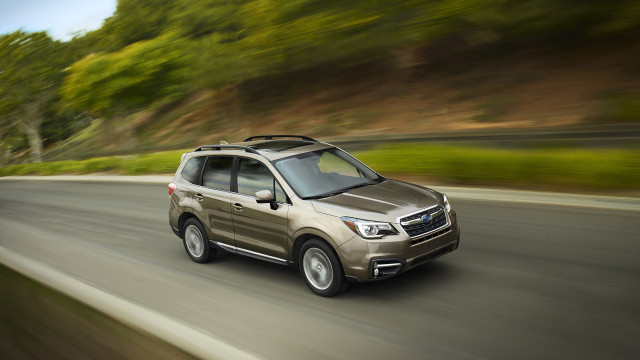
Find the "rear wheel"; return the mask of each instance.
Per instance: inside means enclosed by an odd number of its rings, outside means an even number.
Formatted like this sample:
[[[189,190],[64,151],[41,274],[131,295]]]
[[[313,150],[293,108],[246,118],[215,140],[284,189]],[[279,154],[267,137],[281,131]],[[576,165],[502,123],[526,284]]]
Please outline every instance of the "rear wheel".
[[[310,289],[317,294],[322,296],[329,297],[333,296],[343,290],[346,284],[342,267],[337,256],[328,244],[321,240],[317,239],[311,239],[304,243],[301,248],[299,256],[299,266],[300,272],[305,282]]]
[[[205,263],[213,259],[216,254],[216,250],[211,248],[205,231],[200,222],[196,218],[191,218],[186,221],[184,225],[183,242],[186,252],[193,261],[200,263]]]

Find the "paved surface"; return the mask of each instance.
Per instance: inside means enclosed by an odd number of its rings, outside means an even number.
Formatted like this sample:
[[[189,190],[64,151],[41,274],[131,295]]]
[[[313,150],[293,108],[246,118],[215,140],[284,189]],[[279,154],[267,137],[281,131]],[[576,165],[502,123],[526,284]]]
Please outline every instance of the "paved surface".
[[[0,245],[126,301],[172,319],[251,354],[268,359],[324,359],[328,358],[369,359],[636,359],[640,356],[640,235],[640,211],[503,201],[467,200],[449,193],[462,225],[461,249],[395,278],[376,283],[355,285],[339,297],[328,299],[313,296],[295,270],[238,256],[222,255],[207,265],[193,263],[167,225],[167,196],[165,183],[151,184],[49,181],[16,181],[4,179],[0,184]]]
[[[490,201],[561,206],[584,207],[600,209],[640,211],[640,198],[631,197],[571,194],[546,192],[477,188],[442,186],[431,186],[437,190],[445,193],[451,197],[455,197],[467,200]],[[125,183],[166,185],[172,181],[173,175],[150,175],[132,176],[110,175],[55,175],[51,176],[12,176],[0,177],[0,182],[31,181],[77,182],[98,183]]]

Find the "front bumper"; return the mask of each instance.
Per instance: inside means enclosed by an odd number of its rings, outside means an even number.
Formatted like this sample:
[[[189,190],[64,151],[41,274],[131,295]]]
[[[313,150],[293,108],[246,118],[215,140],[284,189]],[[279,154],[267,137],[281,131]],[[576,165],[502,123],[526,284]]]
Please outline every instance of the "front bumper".
[[[368,240],[357,236],[336,249],[343,266],[347,280],[365,282],[383,279],[402,273],[452,251],[456,250],[459,246],[460,232],[457,222],[455,212],[450,213],[450,224],[446,227],[423,237],[411,238],[405,234],[386,237],[382,239]]]

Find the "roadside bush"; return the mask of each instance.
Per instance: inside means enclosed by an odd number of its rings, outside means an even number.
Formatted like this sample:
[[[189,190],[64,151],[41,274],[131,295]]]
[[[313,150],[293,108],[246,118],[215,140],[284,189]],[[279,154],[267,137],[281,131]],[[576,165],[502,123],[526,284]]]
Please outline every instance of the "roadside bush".
[[[108,172],[115,171],[119,170],[123,163],[123,159],[119,157],[103,157],[99,158],[96,158],[85,160],[79,162],[81,166],[76,171],[83,174],[101,172]]]
[[[508,150],[477,147],[464,147],[416,144],[389,144],[374,149],[355,153],[357,157],[377,171],[388,176],[409,176],[451,183],[472,185],[522,187],[534,189],[548,188],[610,190],[640,190],[640,149],[622,150],[544,149]],[[134,175],[174,173],[180,162],[181,154],[189,150],[181,150],[122,157],[106,157],[77,161],[63,161],[34,164],[23,164],[0,167],[0,176],[23,175],[85,174],[100,172],[107,172]]]
[[[359,152],[355,155],[376,170],[384,174],[422,176],[460,184],[496,185],[541,188],[554,186],[598,189],[640,189],[640,150],[605,150],[563,149],[525,150],[509,150],[468,147],[459,147],[436,145],[398,144],[384,146],[368,151]]]
[[[0,176],[44,175],[75,174],[84,174],[105,172],[126,174],[131,175],[136,175],[164,173],[174,173],[179,164],[181,156],[185,151],[172,151],[123,157],[103,157],[77,161],[72,160],[29,164],[23,164],[0,167]]]
[[[120,172],[124,174],[135,175],[139,175],[155,173],[174,173],[180,163],[181,155],[185,151],[174,151],[170,152],[166,152],[147,154],[142,155],[123,161]]]

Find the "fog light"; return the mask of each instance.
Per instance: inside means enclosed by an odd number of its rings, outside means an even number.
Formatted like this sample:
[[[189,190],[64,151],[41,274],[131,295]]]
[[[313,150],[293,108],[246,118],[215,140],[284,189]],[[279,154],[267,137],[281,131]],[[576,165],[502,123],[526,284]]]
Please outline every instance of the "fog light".
[[[399,259],[377,259],[372,261],[369,275],[371,279],[380,279],[388,277],[396,274],[401,271],[406,263],[405,259]]]

